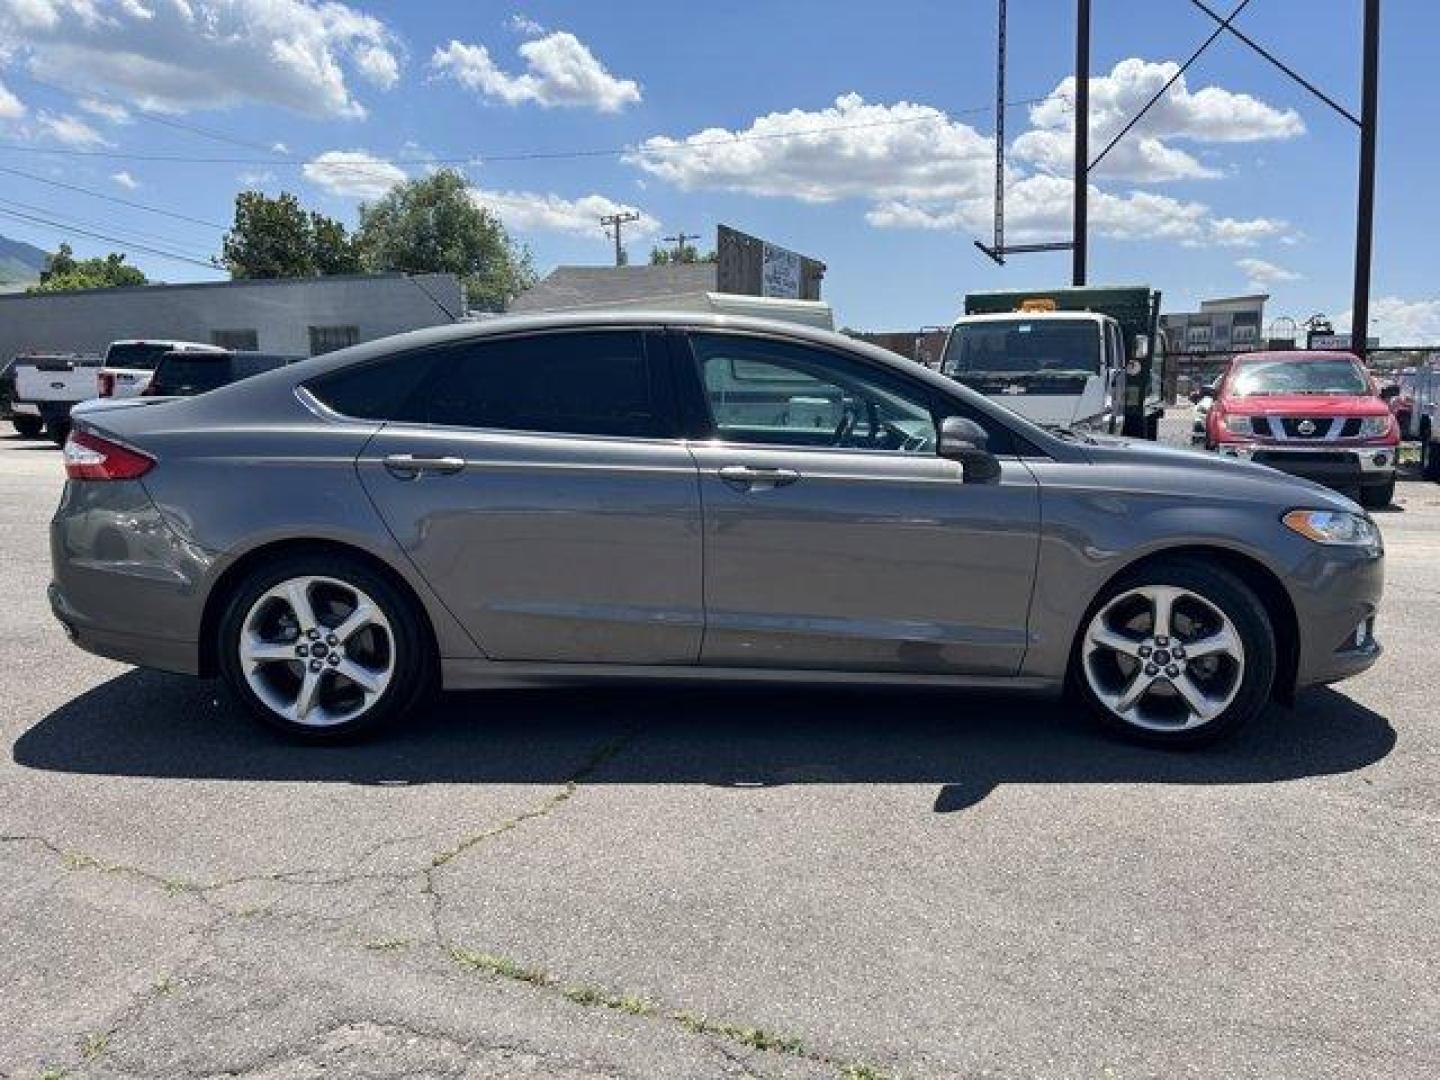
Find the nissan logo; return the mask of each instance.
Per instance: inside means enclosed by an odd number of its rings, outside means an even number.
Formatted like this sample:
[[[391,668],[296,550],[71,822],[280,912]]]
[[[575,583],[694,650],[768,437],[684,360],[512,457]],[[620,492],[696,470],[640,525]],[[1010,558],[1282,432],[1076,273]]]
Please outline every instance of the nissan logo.
[[[1297,431],[1300,435],[1307,436],[1313,435],[1317,429],[1316,425],[1312,420],[1306,419],[1299,422],[1297,426]]]

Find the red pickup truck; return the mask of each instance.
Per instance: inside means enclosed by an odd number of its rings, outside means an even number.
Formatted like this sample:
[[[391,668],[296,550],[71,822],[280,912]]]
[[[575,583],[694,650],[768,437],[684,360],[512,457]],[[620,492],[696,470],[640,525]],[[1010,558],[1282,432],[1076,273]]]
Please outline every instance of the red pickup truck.
[[[1386,506],[1393,498],[1399,439],[1398,425],[1371,376],[1356,357],[1345,352],[1294,351],[1250,353],[1235,357],[1221,381],[1207,420],[1206,447],[1225,455],[1245,458],[1346,491],[1358,491],[1360,502],[1371,509]]]

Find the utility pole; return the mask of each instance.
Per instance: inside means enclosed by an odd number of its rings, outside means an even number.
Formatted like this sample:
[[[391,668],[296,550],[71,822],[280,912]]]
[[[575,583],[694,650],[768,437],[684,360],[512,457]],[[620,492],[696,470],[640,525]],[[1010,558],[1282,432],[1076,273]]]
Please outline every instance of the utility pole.
[[[1380,0],[1365,0],[1363,24],[1363,52],[1360,144],[1351,340],[1351,350],[1364,361],[1367,356],[1372,250],[1377,121]]]
[[[619,267],[624,265],[624,251],[622,239],[622,231],[625,224],[640,220],[641,214],[636,211],[618,211],[612,214],[603,216],[599,219],[602,226],[606,231],[607,236],[613,236],[615,249],[615,265]]]
[[[680,230],[676,236],[661,237],[663,242],[675,244],[674,262],[682,262],[686,241],[700,239],[700,234],[687,234]]]
[[[1089,156],[1088,144],[1090,72],[1090,0],[1077,0],[1075,84],[1074,153],[1072,256],[1072,285],[1082,286],[1086,283],[1087,267],[1088,191]]]

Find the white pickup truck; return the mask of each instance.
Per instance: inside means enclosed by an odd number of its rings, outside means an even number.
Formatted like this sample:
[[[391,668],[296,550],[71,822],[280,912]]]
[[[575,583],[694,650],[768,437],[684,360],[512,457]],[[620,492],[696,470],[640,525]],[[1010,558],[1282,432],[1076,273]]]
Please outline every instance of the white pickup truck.
[[[13,367],[14,389],[14,407],[17,418],[21,415],[37,416],[50,438],[58,444],[63,443],[70,430],[70,410],[76,404],[96,396],[96,377],[101,361],[99,356],[91,354],[40,354],[17,356]]]

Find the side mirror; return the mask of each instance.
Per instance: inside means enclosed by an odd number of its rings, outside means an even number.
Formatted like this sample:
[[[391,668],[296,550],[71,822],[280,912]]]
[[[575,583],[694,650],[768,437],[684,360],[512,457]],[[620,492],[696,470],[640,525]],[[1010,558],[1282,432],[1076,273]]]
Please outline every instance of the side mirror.
[[[968,483],[983,483],[997,481],[1002,473],[998,459],[986,449],[989,437],[981,426],[968,418],[960,417],[947,417],[941,423],[938,436],[937,455],[961,463],[964,481]]]

